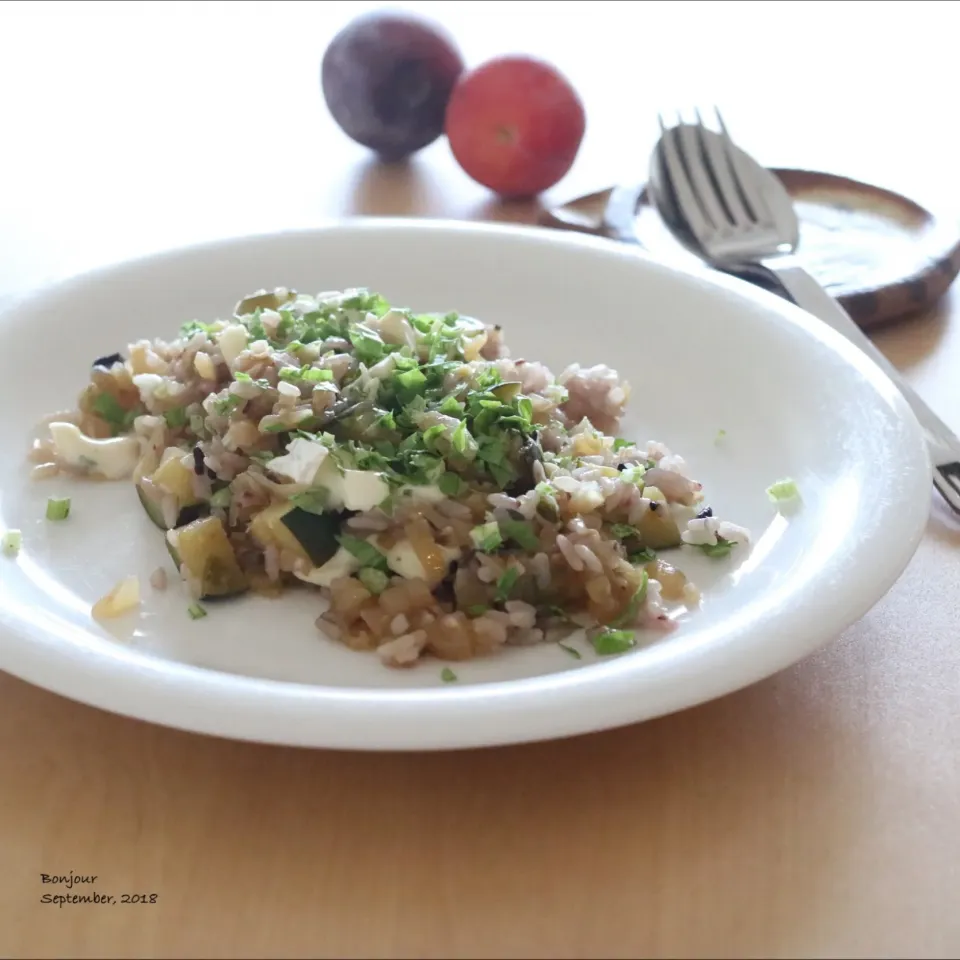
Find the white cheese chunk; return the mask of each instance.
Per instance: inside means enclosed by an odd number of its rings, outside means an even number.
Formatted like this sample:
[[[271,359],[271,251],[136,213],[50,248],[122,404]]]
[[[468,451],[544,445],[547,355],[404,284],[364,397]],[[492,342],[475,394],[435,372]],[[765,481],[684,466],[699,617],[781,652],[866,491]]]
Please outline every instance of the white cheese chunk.
[[[245,327],[239,324],[232,324],[225,327],[221,332],[217,341],[226,364],[231,368],[241,353],[246,349],[248,342],[248,333]]]
[[[290,442],[287,453],[268,462],[267,468],[270,472],[299,484],[312,485],[317,477],[320,469],[330,452],[326,446],[318,442],[299,437]]]

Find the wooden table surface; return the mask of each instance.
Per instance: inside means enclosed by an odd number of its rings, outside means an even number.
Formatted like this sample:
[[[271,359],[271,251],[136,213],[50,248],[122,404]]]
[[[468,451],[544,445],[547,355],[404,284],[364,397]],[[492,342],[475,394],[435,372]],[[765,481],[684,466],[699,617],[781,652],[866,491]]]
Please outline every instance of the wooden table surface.
[[[16,957],[955,957],[960,949],[960,617],[960,527],[935,503],[924,541],[905,575],[875,609],[819,654],[751,689],[679,715],[618,731],[534,746],[432,755],[357,755],[232,743],[153,727],[69,702],[4,675],[0,679],[0,955]],[[192,241],[314,223],[334,215],[371,213],[530,220],[534,205],[500,206],[458,170],[444,142],[429,147],[406,169],[382,170],[331,124],[318,90],[318,60],[333,31],[367,3],[44,3],[0,3],[0,170],[0,296],[6,297],[86,267]],[[575,81],[587,104],[588,134],[574,170],[549,196],[559,198],[604,187],[644,169],[659,108],[716,100],[744,146],[769,165],[816,167],[880,182],[932,203],[949,203],[957,180],[954,3],[530,3],[418,3],[454,29],[470,62],[515,48],[553,59]],[[937,310],[876,334],[878,343],[949,423],[960,431],[960,303],[954,295]],[[123,907],[43,905],[41,874],[96,874],[99,892],[156,894],[156,903]]]

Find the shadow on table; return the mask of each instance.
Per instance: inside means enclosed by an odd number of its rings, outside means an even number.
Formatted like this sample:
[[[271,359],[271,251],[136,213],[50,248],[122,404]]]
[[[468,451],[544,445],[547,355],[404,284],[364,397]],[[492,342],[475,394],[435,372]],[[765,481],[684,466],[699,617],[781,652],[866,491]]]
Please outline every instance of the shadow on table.
[[[433,210],[439,208],[439,196],[429,173],[414,158],[401,162],[390,164],[371,158],[358,167],[358,172],[349,190],[346,211],[349,215],[388,217],[429,215]]]

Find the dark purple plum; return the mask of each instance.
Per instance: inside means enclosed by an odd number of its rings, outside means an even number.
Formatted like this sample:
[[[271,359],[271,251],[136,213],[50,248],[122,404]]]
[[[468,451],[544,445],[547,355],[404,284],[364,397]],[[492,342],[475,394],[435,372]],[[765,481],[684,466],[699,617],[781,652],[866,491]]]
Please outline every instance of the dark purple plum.
[[[443,133],[445,111],[450,94],[465,64],[453,40],[437,25],[412,14],[382,11],[361,15],[339,31],[324,54],[321,69],[322,92],[333,118],[349,137],[391,162],[399,160],[430,144]]]

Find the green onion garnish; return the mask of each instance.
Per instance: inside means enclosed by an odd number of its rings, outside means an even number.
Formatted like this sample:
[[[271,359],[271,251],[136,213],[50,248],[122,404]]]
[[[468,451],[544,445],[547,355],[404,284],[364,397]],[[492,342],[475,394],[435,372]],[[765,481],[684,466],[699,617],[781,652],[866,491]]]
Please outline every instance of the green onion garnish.
[[[207,616],[207,612],[199,603],[193,602],[187,609],[187,613],[191,620],[198,620]]]
[[[16,556],[19,552],[22,546],[22,535],[20,530],[11,529],[5,532],[0,541],[0,550],[5,556],[12,557]]]
[[[357,575],[358,580],[374,595],[378,595],[386,589],[389,583],[389,577],[384,571],[371,566],[367,566],[360,569]]]
[[[582,656],[578,650],[571,646],[562,642],[558,642],[558,646],[566,652],[570,656],[578,660],[582,659]]]
[[[491,608],[485,604],[475,604],[477,605],[472,605],[466,608],[467,615],[471,617],[479,617],[486,613]]]
[[[71,503],[70,498],[49,498],[47,502],[46,513],[46,519],[53,521],[65,520],[69,516]]]
[[[461,480],[456,474],[449,472],[445,472],[439,479],[437,483],[438,487],[445,496],[454,498],[458,496],[461,491],[463,485]]]
[[[216,508],[225,509],[229,506],[231,499],[231,492],[229,487],[226,487],[213,493],[210,499],[210,505]]]
[[[723,558],[729,555],[736,543],[719,537],[716,544],[701,544],[700,546],[704,554],[709,557],[716,558]]]
[[[386,558],[381,552],[368,541],[344,534],[339,536],[337,540],[341,546],[359,560],[363,567],[370,567],[384,571],[388,569]]]
[[[489,523],[485,524],[476,527],[471,530],[470,535],[476,549],[485,553],[491,553],[500,547],[503,541],[499,526],[494,520]]]
[[[333,372],[329,369],[312,367],[304,367],[302,368],[284,368],[279,371],[279,379],[282,381],[293,382],[305,382],[310,383],[331,382],[334,378]]]
[[[293,496],[290,501],[296,507],[309,513],[319,515],[325,512],[328,501],[328,492],[324,489],[318,488]]]
[[[519,577],[520,572],[517,567],[510,567],[499,578],[496,585],[495,602],[502,603],[509,599],[511,593]]]
[[[766,492],[771,501],[776,502],[781,502],[799,498],[799,489],[795,481],[789,478],[785,478],[774,483],[767,488]]]
[[[426,376],[418,369],[416,368],[397,374],[397,380],[401,386],[409,390],[416,390],[423,386],[426,381]]]
[[[501,532],[506,539],[512,540],[525,550],[530,551],[539,550],[540,542],[531,524],[527,521],[513,520],[505,520],[500,522],[499,527]]]
[[[447,683],[454,682],[458,679],[454,671],[445,666],[442,670],[440,675],[442,680]]]
[[[635,646],[636,640],[633,631],[605,627],[592,637],[592,643],[597,653],[604,656],[623,653]]]
[[[177,429],[183,427],[187,421],[186,409],[183,407],[178,407],[167,411],[164,415],[165,420],[168,426],[173,429]]]
[[[648,577],[647,572],[643,570],[640,585],[634,593],[622,612],[613,623],[613,626],[618,627],[630,625],[635,621],[640,608],[646,598],[648,586]]]

